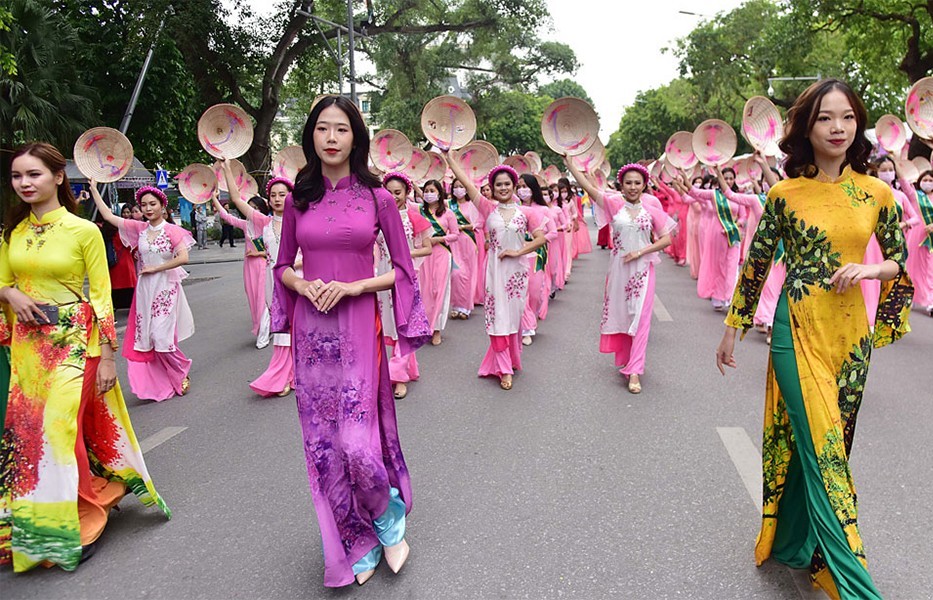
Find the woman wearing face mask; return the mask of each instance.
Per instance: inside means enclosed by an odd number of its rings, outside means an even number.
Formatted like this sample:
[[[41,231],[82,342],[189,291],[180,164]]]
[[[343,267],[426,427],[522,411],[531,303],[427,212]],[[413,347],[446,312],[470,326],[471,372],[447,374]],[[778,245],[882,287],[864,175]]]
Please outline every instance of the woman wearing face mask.
[[[465,186],[456,178],[452,183],[452,196],[449,207],[456,218],[461,236],[451,246],[453,253],[453,259],[458,268],[454,270],[451,276],[451,318],[467,320],[471,314],[474,304],[479,247],[478,243],[483,241],[482,237],[477,236],[477,224],[480,220],[479,212],[467,195]]]
[[[613,231],[613,247],[605,288],[602,322],[600,328],[600,352],[615,354],[615,362],[622,375],[628,377],[628,390],[635,395],[643,391],[639,377],[643,374],[653,306],[655,281],[655,265],[660,259],[658,253],[671,243],[671,234],[677,225],[664,211],[654,205],[643,202],[643,196],[650,176],[645,167],[636,163],[626,165],[619,170],[617,178],[623,188],[622,197],[599,190],[577,169],[572,160],[564,160],[569,169],[604,213]]]
[[[451,275],[453,268],[452,246],[460,237],[459,227],[455,214],[446,207],[446,196],[443,184],[436,180],[428,180],[423,187],[421,214],[432,225],[432,254],[424,260],[418,271],[425,311],[433,332],[431,344],[436,346],[442,343],[441,333],[446,327],[449,314],[451,295]]]
[[[564,269],[563,277],[564,283],[570,279],[572,269],[573,251],[574,226],[577,216],[577,199],[566,178],[562,178],[563,182],[559,181],[559,188],[561,192],[561,210],[563,211],[565,223],[562,233],[563,243],[563,253],[562,257]]]
[[[100,214],[120,230],[121,237],[126,245],[138,249],[139,255],[137,286],[127,323],[126,338],[131,341],[125,344],[122,352],[127,361],[128,375],[132,391],[138,398],[159,401],[187,394],[190,386],[189,374],[192,363],[176,344],[194,335],[194,320],[181,283],[188,275],[183,266],[188,263],[188,251],[196,242],[186,229],[165,221],[164,217],[167,198],[159,188],[143,187],[136,191],[136,200],[147,220],[146,224],[116,217],[105,204],[96,187],[96,182],[91,181],[91,193]]]
[[[172,515],[152,484],[131,423],[117,377],[114,356],[118,348],[104,245],[97,226],[77,215],[80,209],[65,174],[66,160],[56,148],[46,143],[29,143],[12,152],[10,179],[16,197],[8,208],[4,224],[4,242],[0,248],[0,301],[9,306],[10,322],[0,312],[0,335],[10,346],[9,396],[3,434],[0,486],[0,564],[11,564],[14,572],[23,572],[39,566],[57,566],[71,572],[94,552],[94,544],[106,527],[110,510],[131,490],[145,506],[157,505],[168,518]]]
[[[486,332],[490,339],[490,345],[478,372],[480,377],[495,376],[499,378],[501,389],[508,390],[512,389],[514,371],[521,369],[522,344],[520,340],[521,322],[528,291],[528,262],[523,257],[534,252],[546,243],[544,228],[540,213],[516,202],[515,190],[519,177],[512,167],[500,165],[492,169],[487,179],[496,201],[491,201],[485,198],[471,181],[457,160],[449,160],[450,167],[456,177],[464,182],[468,196],[472,198],[484,219],[489,243],[486,270],[486,292],[484,306]],[[526,241],[529,234],[532,241]]]
[[[880,159],[876,166],[877,177],[886,183],[891,189],[897,206],[898,218],[902,231],[920,224],[921,220],[914,212],[914,208],[903,190],[910,190],[913,186],[908,182],[901,180],[901,190],[895,187],[898,177],[894,161],[889,155]],[[864,297],[870,325],[874,327],[881,289],[881,282],[876,280],[862,280],[860,283]],[[877,240],[873,238],[870,242],[863,261],[866,264],[881,264],[884,260],[882,250]],[[908,252],[908,259],[912,253]]]
[[[265,292],[266,288],[267,266],[270,257],[262,242],[262,229],[256,227],[250,218],[239,218],[231,215],[216,198],[213,202],[214,209],[224,223],[243,231],[245,237],[244,244],[243,281],[252,322],[252,334],[257,336],[256,347],[261,350],[269,345],[271,338]],[[228,193],[232,198],[234,193],[240,198],[230,162],[225,159],[221,159],[223,175],[227,184]],[[262,198],[256,196],[250,200],[248,205],[240,200],[238,206],[248,207],[251,215],[254,212],[268,216],[268,207]],[[247,214],[238,208],[243,216]]]
[[[668,212],[679,225],[674,233],[671,245],[664,250],[674,261],[677,266],[686,266],[686,256],[687,214],[691,206],[684,202],[680,194],[670,186],[658,178],[652,177],[652,181],[658,189],[659,195],[663,195],[666,199],[668,207]]]
[[[794,569],[810,568],[812,582],[833,598],[867,600],[882,598],[868,571],[858,524],[856,492],[849,464],[859,407],[865,387],[872,349],[892,343],[907,333],[912,285],[904,272],[905,246],[890,186],[866,174],[871,146],[864,134],[867,116],[863,103],[846,83],[831,79],[812,84],[790,108],[780,149],[787,155],[785,169],[789,177],[772,188],[726,322],[726,329],[716,352],[716,365],[724,375],[726,366],[735,368],[734,348],[737,331],[752,328],[756,304],[779,242],[783,239],[787,273],[783,292],[776,308],[766,390],[763,439],[763,519],[754,552],[759,565],[770,557]],[[866,278],[884,281],[875,329],[869,327],[859,282]],[[879,241],[885,261],[875,265],[861,264],[871,235]]]
[[[299,172],[291,202],[286,202],[278,260],[276,264],[272,331],[292,334],[295,363],[295,388],[310,487],[323,544],[325,586],[336,587],[365,582],[372,576],[383,554],[391,570],[397,573],[410,555],[405,532],[412,499],[410,478],[400,446],[376,292],[391,288],[396,330],[402,356],[413,352],[430,338],[403,225],[394,199],[367,167],[370,144],[368,131],[356,104],[343,96],[324,96],[313,107],[301,137],[307,165]],[[375,240],[382,231],[394,269],[374,277]],[[299,249],[304,260],[301,276],[294,268]]]
[[[549,246],[549,264],[548,268],[551,279],[552,298],[558,291],[563,290],[566,284],[566,243],[567,239],[565,233],[569,227],[567,217],[563,207],[569,197],[569,183],[565,177],[558,184],[558,199],[551,205],[558,210],[552,211],[551,216],[558,234]]]
[[[735,184],[735,172],[730,168],[721,170],[717,167],[718,190],[694,188],[689,196],[707,204],[708,216],[705,235],[701,241],[701,267],[698,274],[697,284],[698,296],[702,298],[710,298],[714,310],[721,311],[727,306],[735,288],[741,257],[742,230],[750,207],[756,206],[760,207],[758,196],[738,193]]]
[[[574,251],[573,258],[575,259],[582,254],[587,254],[592,252],[592,244],[585,216],[583,202],[584,194],[574,194],[574,198],[576,202],[576,220],[573,228],[574,240]]]
[[[551,208],[544,199],[540,186],[534,175],[524,174],[519,177],[516,194],[523,206],[539,211],[539,218],[545,225],[544,233],[547,243],[537,249],[535,253],[527,255],[529,279],[526,303],[522,318],[522,345],[530,346],[536,333],[538,319],[546,319],[550,290],[550,277],[547,266],[550,261],[550,243],[560,235],[552,221],[555,213],[562,214],[556,207]]]
[[[686,260],[690,270],[690,274],[693,279],[697,279],[701,263],[701,252],[700,248],[701,230],[701,224],[703,221],[703,215],[702,204],[693,199],[688,202],[689,190],[703,185],[703,177],[696,177],[691,181],[690,185],[686,191],[681,190],[681,198],[688,207],[687,220]]]
[[[916,223],[907,231],[907,270],[915,286],[914,303],[933,318],[933,171],[928,170],[921,174],[916,188],[905,180],[901,180],[901,185],[909,201],[905,206],[905,213],[909,205],[916,218]]]
[[[419,208],[408,203],[408,198],[415,187],[407,175],[399,172],[389,172],[383,178],[383,186],[394,198],[399,212],[414,267],[418,268],[425,257],[432,255],[431,234],[433,230],[429,222],[421,216]],[[407,395],[407,384],[412,381],[417,381],[420,375],[415,351],[403,356],[398,341],[391,290],[377,291],[385,345],[393,350],[389,362],[389,376],[395,399],[404,399]],[[380,232],[376,240],[376,276],[382,276],[392,270],[392,260],[384,235]]]

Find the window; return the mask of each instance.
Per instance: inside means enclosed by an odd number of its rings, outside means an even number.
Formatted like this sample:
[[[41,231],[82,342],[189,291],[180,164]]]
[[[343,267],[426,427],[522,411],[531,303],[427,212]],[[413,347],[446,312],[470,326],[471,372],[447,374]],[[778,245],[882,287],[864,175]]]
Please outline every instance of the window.
[[[370,111],[370,101],[368,100],[362,100],[361,103],[361,112],[365,113],[369,113]]]

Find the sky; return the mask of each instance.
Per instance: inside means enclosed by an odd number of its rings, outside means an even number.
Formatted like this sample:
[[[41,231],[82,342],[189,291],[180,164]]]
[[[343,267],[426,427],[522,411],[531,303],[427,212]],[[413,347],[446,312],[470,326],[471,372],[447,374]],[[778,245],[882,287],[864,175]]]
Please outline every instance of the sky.
[[[685,0],[547,0],[553,22],[553,31],[542,30],[542,36],[568,44],[574,51],[581,66],[571,78],[581,84],[593,100],[601,121],[600,137],[604,143],[617,128],[625,107],[633,102],[638,92],[666,84],[679,75],[677,59],[671,52],[663,53],[662,48],[674,46],[676,39],[685,36],[703,19],[709,19],[719,12],[732,10],[742,4],[744,0],[705,0],[701,2]],[[277,0],[250,0],[254,7],[261,12],[271,11]],[[688,15],[678,11],[696,13]]]

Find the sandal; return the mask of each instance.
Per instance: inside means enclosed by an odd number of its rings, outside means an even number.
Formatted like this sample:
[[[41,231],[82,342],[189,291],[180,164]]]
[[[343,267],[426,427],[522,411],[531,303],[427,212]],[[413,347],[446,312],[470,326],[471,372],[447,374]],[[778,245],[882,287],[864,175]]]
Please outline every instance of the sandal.
[[[432,337],[431,342],[432,346],[437,346],[441,344],[442,343],[441,332],[439,331],[435,331]]]
[[[512,389],[512,385],[513,383],[511,375],[504,375],[500,380],[500,387],[504,390],[508,390]]]
[[[183,396],[187,394],[189,392],[190,388],[190,377],[186,376],[182,382],[181,386],[181,390],[182,390],[180,395]]]
[[[635,394],[640,394],[642,390],[642,387],[639,380],[634,381],[631,377],[628,384],[628,389],[630,393]]]
[[[282,391],[277,394],[278,397],[283,397],[287,396],[292,392],[292,388],[290,385],[286,385],[286,386]]]
[[[407,394],[407,386],[403,383],[399,383],[395,385],[394,394],[394,398],[398,400],[405,398]]]
[[[522,345],[526,346],[530,346],[533,342],[533,338],[530,336],[525,335],[527,336],[523,336],[521,341]]]

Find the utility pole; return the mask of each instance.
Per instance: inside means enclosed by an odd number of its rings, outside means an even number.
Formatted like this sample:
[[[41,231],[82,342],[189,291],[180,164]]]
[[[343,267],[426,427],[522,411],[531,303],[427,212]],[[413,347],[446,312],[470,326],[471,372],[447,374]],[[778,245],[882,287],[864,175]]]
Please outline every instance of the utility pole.
[[[348,55],[350,88],[351,101],[358,106],[358,100],[356,86],[355,53],[355,27],[353,17],[353,0],[347,0]]]
[[[165,22],[165,15],[163,15],[142,67],[125,113],[121,122],[120,129],[121,133],[126,134],[142,89],[142,87],[153,57],[154,51]],[[173,14],[171,7],[169,7],[167,14]]]

